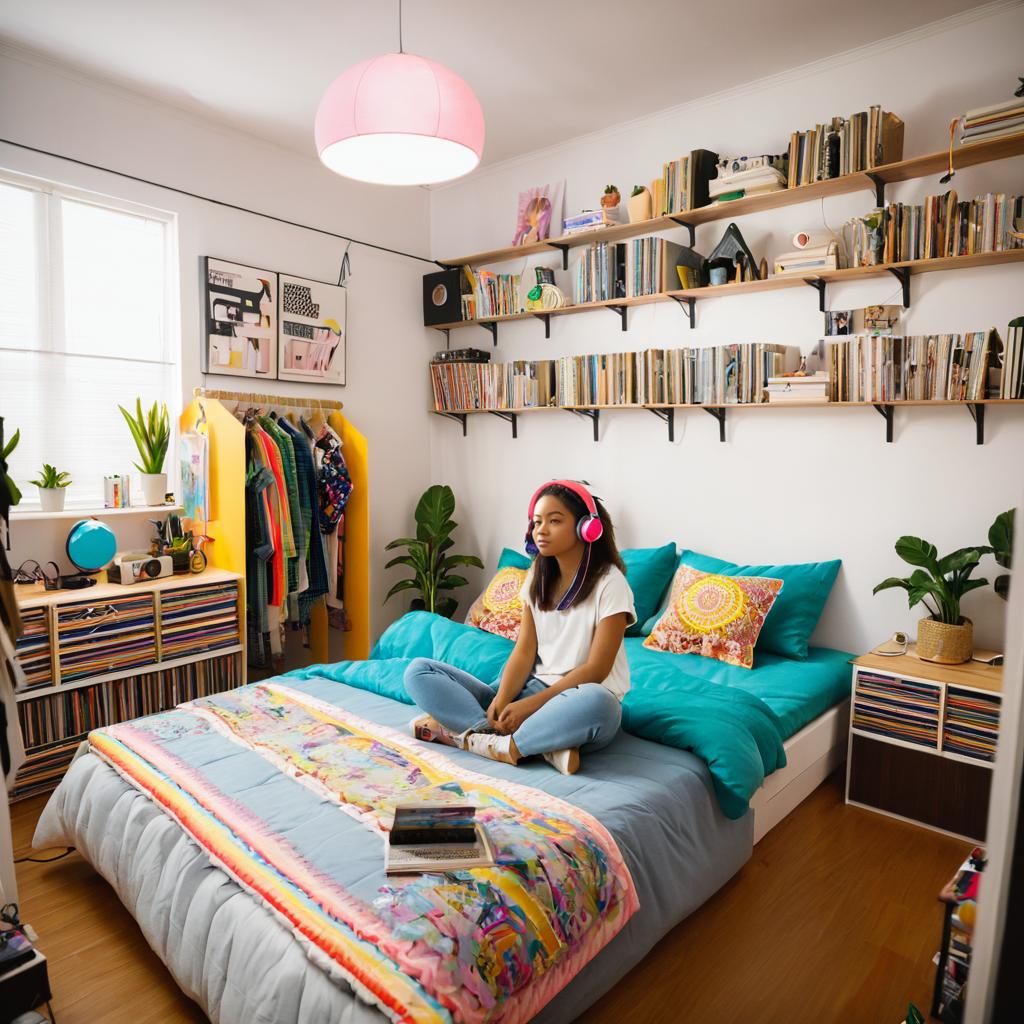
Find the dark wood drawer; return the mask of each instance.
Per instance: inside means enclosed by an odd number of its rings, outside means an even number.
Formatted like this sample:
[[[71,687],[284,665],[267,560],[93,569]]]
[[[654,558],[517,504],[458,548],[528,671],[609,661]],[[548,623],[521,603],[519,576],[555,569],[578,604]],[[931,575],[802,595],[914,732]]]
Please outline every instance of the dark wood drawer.
[[[852,738],[849,772],[849,799],[979,841],[985,839],[992,769],[854,734]]]

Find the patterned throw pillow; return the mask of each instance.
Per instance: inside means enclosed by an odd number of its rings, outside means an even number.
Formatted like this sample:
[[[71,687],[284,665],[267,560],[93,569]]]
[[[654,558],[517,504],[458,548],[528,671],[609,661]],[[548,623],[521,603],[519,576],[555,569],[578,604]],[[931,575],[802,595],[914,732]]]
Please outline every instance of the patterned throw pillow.
[[[527,575],[527,570],[505,566],[499,570],[471,607],[465,623],[514,641],[518,639],[522,615],[522,604],[518,598]]]
[[[764,577],[725,576],[703,572],[682,564],[677,570],[666,610],[644,643],[643,647],[676,653],[693,653],[742,667],[752,668],[754,647],[766,617],[783,585],[783,581]]]

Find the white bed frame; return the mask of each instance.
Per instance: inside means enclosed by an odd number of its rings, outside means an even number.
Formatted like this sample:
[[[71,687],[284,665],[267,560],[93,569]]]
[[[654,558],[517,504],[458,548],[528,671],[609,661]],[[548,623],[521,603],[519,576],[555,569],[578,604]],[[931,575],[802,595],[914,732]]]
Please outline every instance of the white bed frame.
[[[787,758],[787,766],[771,774],[749,802],[754,812],[754,841],[755,845],[777,824],[806,798],[845,759],[848,740],[850,708],[850,700],[846,699],[817,718],[791,737],[784,745]]]

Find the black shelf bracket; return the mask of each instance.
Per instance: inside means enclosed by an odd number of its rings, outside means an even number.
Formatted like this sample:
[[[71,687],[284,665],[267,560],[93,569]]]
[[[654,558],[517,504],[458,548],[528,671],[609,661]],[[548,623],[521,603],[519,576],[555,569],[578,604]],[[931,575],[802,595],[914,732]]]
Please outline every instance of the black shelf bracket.
[[[976,426],[976,445],[984,445],[985,441],[985,405],[978,403],[968,403],[968,410],[975,422]]]
[[[438,415],[454,420],[461,423],[463,436],[467,436],[467,428],[468,414],[464,413],[442,412],[438,411]]]
[[[910,276],[910,269],[906,267],[887,267],[886,269],[896,277],[900,282],[902,286],[902,305],[904,309],[910,308],[911,303]]]
[[[600,409],[568,409],[568,411],[578,416],[591,419],[593,426],[593,439],[596,443],[599,439],[599,423]]]
[[[720,442],[725,442],[726,438],[725,434],[726,422],[726,408],[712,408],[703,406],[705,412],[717,419],[719,423],[719,438]]]
[[[606,308],[620,316],[621,322],[621,330],[624,332],[628,330],[627,321],[627,316],[628,306],[618,306],[611,305],[604,308]]]
[[[498,343],[497,335],[498,325],[497,321],[482,321],[478,324],[491,333],[494,346],[496,347]]]
[[[562,258],[562,270],[568,270],[568,255],[570,248],[569,244],[552,242],[550,245],[561,252]]]
[[[667,423],[668,433],[668,438],[669,442],[674,442],[674,420],[675,408],[662,409],[658,408],[651,408],[648,410]]]
[[[825,313],[826,307],[826,281],[819,278],[806,280],[805,283],[817,290],[819,294],[819,310]]]
[[[517,432],[517,422],[518,414],[514,412],[488,410],[491,414],[510,423],[512,427],[512,438],[516,439],[518,435]]]
[[[535,317],[543,321],[545,328],[545,339],[550,339],[550,325],[551,313],[534,313]]]
[[[875,410],[886,420],[886,443],[893,443],[893,428],[894,406],[890,404],[874,404]]]
[[[693,297],[684,297],[674,295],[670,296],[681,306],[686,306],[688,309],[688,316],[690,328],[694,330],[695,324],[695,307],[696,299]]]
[[[883,207],[885,202],[885,182],[876,175],[866,172],[865,177],[871,182],[874,187],[875,193],[875,203],[876,207]]]
[[[446,349],[450,349],[450,328],[434,328],[445,335],[446,342]]]
[[[693,224],[682,218],[677,216],[671,216],[670,219],[678,225],[687,229],[689,237],[689,247],[693,248],[695,244],[695,227]]]

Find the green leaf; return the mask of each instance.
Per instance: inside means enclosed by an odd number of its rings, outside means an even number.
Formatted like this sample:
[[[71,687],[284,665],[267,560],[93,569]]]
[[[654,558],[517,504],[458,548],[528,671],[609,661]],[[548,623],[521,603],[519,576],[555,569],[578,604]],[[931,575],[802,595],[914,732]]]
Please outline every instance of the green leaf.
[[[437,581],[436,589],[441,590],[450,590],[458,587],[467,585],[468,581],[464,577],[457,575],[449,575]]]
[[[1013,544],[1015,516],[1015,509],[1010,509],[997,516],[988,532],[988,539],[993,551],[997,564],[1005,568],[1010,568]]]
[[[454,555],[443,559],[440,566],[442,570],[446,572],[450,569],[458,565],[465,565],[480,568],[484,568],[482,561],[475,556],[461,555]]]
[[[414,547],[423,543],[415,538],[398,538],[385,545],[385,550],[390,550],[400,546]]]
[[[384,603],[396,594],[402,591],[410,589],[419,589],[418,581],[406,579],[399,582],[392,586],[385,598]]]
[[[451,517],[455,508],[455,498],[450,486],[437,484],[427,489],[421,497],[414,512],[414,517],[417,523],[435,534],[444,526]]]
[[[21,502],[22,494],[9,474],[5,474],[6,484],[11,496],[11,502],[12,506],[16,506]]]
[[[968,547],[959,549],[944,557],[937,562],[937,574],[945,576],[951,572],[962,570],[970,564],[977,566],[981,553],[977,547]]]
[[[388,561],[383,568],[387,569],[402,564],[407,565],[415,569],[419,569],[419,566],[413,558],[407,554],[403,556],[397,556]]]
[[[4,461],[6,461],[18,444],[20,440],[20,427],[14,434],[3,450],[2,456]]]
[[[443,597],[435,600],[435,605],[434,609],[435,613],[444,617],[450,619],[453,615],[458,606],[458,599],[451,597]]]
[[[895,549],[900,558],[912,565],[926,567],[934,573],[937,573],[937,550],[935,546],[919,538],[908,536],[902,536],[896,542]]]
[[[996,594],[1004,600],[1008,600],[1010,581],[1010,576],[1004,573],[996,578],[993,584]]]
[[[989,581],[986,579],[978,578],[980,579],[973,579],[965,582],[962,589],[961,594],[965,594],[971,591],[988,585]]]
[[[908,579],[890,577],[874,587],[872,594],[876,594],[884,590],[896,588],[901,588],[910,591],[910,583]]]

